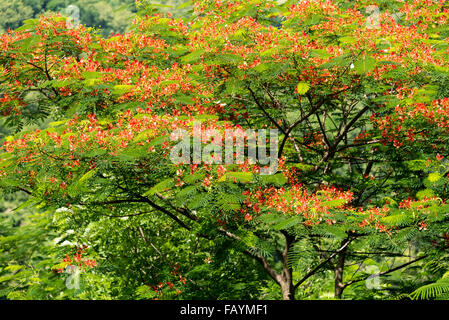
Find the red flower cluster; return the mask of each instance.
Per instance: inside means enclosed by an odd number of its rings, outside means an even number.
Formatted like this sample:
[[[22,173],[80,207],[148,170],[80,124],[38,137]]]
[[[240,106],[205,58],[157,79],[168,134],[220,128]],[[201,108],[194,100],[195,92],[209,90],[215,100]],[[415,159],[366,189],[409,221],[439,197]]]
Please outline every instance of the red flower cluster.
[[[156,285],[147,285],[150,287],[155,291],[156,296],[153,300],[157,300],[167,291],[174,291],[176,295],[180,295],[181,291],[178,287],[186,284],[187,280],[185,277],[179,274],[179,267],[180,267],[179,263],[178,263],[173,266],[173,270],[171,272],[172,277],[173,275],[173,280],[169,280],[161,282],[160,282]]]
[[[249,212],[256,214],[261,212],[262,207],[268,207],[284,214],[293,215],[303,215],[306,225],[319,224],[323,219],[328,220],[331,216],[331,209],[343,209],[352,199],[352,192],[346,191],[342,191],[334,187],[326,187],[314,193],[309,193],[304,186],[298,184],[289,189],[270,187],[251,192],[247,191],[243,193],[246,195],[245,205],[247,209],[245,220],[251,220],[252,216]]]
[[[56,269],[57,273],[62,273],[68,268],[66,267],[74,266],[78,267],[83,271],[87,270],[88,268],[92,268],[96,266],[97,266],[97,264],[96,260],[92,259],[87,259],[83,257],[83,254],[85,254],[85,249],[87,249],[87,245],[83,245],[79,247],[75,247],[75,253],[71,254],[72,255],[66,254],[66,257],[62,260],[64,266]]]

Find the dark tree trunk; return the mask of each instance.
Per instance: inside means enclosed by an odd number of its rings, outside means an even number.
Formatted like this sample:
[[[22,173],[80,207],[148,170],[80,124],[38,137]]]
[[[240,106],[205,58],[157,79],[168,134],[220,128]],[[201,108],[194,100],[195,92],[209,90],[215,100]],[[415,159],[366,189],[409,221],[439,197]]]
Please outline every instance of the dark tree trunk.
[[[341,299],[344,288],[343,279],[344,267],[346,255],[347,248],[348,247],[344,245],[350,240],[346,239],[342,241],[341,245],[342,249],[337,256],[337,260],[334,271],[335,282],[335,286],[334,293],[335,298]]]
[[[281,276],[280,275],[279,283],[281,287],[283,298],[285,300],[295,300],[295,288],[293,284],[293,270],[288,265],[288,254],[291,247],[295,241],[295,237],[291,236],[286,232],[282,232],[286,239],[285,248],[282,254],[283,260],[283,268]]]
[[[283,298],[285,300],[295,300],[295,289],[293,284],[290,277],[290,280],[288,278],[281,280],[281,284],[280,282]]]
[[[289,251],[291,247],[296,241],[295,237],[288,234],[287,232],[283,231],[282,233],[285,238],[285,247],[282,253],[283,267],[281,273],[278,273],[268,262],[265,257],[248,251],[245,251],[246,254],[254,258],[261,263],[263,267],[268,273],[273,280],[281,287],[282,295],[284,300],[294,300],[296,288],[293,284],[293,270],[288,265],[288,257]],[[230,237],[235,239],[239,239],[238,237],[228,232],[226,232]]]

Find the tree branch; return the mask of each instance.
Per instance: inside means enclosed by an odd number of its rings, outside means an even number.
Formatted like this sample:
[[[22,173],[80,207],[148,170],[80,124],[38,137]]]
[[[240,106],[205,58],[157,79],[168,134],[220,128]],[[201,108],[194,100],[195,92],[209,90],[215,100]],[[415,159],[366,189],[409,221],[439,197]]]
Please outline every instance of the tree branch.
[[[339,249],[338,249],[325,260],[318,265],[307,274],[300,280],[298,282],[294,287],[296,289],[304,282],[310,277],[316,273],[320,268],[326,264],[333,258],[342,251],[350,244],[353,239],[348,238]]]
[[[408,266],[423,259],[427,257],[427,255],[425,255],[416,259],[403,264],[389,270],[375,274],[363,278],[352,280],[345,284],[343,288],[345,288],[355,283],[367,280],[369,278],[371,278],[385,275],[395,271],[399,270]]]

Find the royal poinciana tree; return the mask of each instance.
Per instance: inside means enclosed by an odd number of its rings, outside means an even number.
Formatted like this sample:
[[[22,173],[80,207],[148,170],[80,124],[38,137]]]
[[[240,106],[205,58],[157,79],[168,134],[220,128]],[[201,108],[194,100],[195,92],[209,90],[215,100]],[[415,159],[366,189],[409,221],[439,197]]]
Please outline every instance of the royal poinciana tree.
[[[25,26],[1,35],[0,72],[0,111],[4,122],[18,132],[5,140],[0,153],[0,186],[3,193],[22,191],[29,195],[27,203],[48,211],[61,239],[89,246],[90,258],[85,273],[93,272],[109,278],[112,298],[261,298],[277,283],[280,290],[267,296],[287,299],[319,297],[320,287],[332,286],[335,297],[341,298],[349,287],[353,298],[373,275],[394,282],[394,277],[445,259],[447,248],[447,186],[449,122],[448,5],[443,1],[389,1],[375,8],[369,1],[288,1],[281,5],[273,1],[252,0],[248,1],[203,1],[192,3],[191,15],[181,18],[159,13],[152,4],[138,0],[139,12],[129,33],[104,39],[94,30],[82,26],[70,28],[63,17],[54,16],[25,21]],[[260,175],[261,163],[222,164],[217,156],[214,163],[172,163],[169,153],[176,144],[169,135],[180,128],[189,132],[200,121],[203,147],[211,143],[206,130],[243,132],[248,129],[278,129],[278,171],[271,175]],[[60,270],[82,257],[67,257],[57,266]],[[374,274],[367,271],[367,264],[377,265]],[[41,123],[41,129],[28,129],[33,122]],[[445,273],[443,262],[437,274]],[[224,138],[213,143],[225,144]],[[394,296],[394,289],[384,294]]]

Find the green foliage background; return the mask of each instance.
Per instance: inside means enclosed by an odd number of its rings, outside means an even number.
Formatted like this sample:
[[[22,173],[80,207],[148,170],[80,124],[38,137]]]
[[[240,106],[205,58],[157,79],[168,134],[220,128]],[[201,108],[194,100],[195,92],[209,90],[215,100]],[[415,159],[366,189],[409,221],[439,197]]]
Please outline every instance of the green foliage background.
[[[114,216],[107,210],[93,210],[78,216],[76,211],[48,210],[43,207],[21,209],[21,205],[31,198],[20,192],[12,193],[4,192],[0,199],[0,299],[277,299],[281,299],[282,295],[269,277],[255,260],[241,253],[240,247],[250,247],[259,254],[272,260],[276,267],[282,266],[282,257],[271,248],[282,243],[282,238],[255,239],[254,234],[244,229],[237,230],[242,240],[237,248],[229,239],[219,238],[208,241],[175,226],[173,222],[154,215],[144,215],[124,217]],[[377,299],[446,298],[449,291],[447,250],[435,250],[426,241],[447,231],[446,221],[437,222],[426,236],[419,234],[410,215],[405,215],[392,203],[394,215],[387,218],[389,224],[405,228],[394,240],[386,244],[383,237],[373,234],[353,246],[353,251],[362,252],[360,260],[364,266],[374,266],[381,272],[389,270],[390,266],[408,262],[408,257],[371,257],[366,252],[373,247],[398,253],[407,245],[410,257],[425,251],[430,257],[425,263],[392,273],[381,281],[380,289],[368,290],[363,282],[348,287],[343,296],[350,299]],[[132,0],[97,1],[93,0],[78,0],[70,2],[63,0],[12,0],[0,3],[0,32],[19,27],[24,20],[57,11],[61,12],[71,4],[80,7],[81,24],[98,28],[105,37],[126,31],[136,10]],[[417,160],[403,161],[395,168],[398,172],[396,180],[387,179],[382,183],[366,182],[354,174],[344,175],[340,172],[348,172],[346,165],[337,162],[335,171],[328,174],[325,178],[346,186],[358,185],[360,193],[370,188],[380,193],[397,192],[398,199],[409,194],[403,192],[408,187],[420,198],[430,194],[446,195],[449,191],[442,174],[448,170],[447,162],[439,166],[426,166],[427,150],[410,150],[416,154]],[[200,178],[192,176],[190,188],[172,198],[174,203],[183,204],[199,212],[232,211],[231,203],[241,202],[241,191],[231,183],[221,185],[206,195],[199,192],[195,184]],[[318,260],[309,240],[301,238],[306,232],[304,228],[292,228],[298,220],[281,217],[265,217],[266,221],[253,222],[254,232],[262,235],[268,225],[277,231],[288,229],[300,239],[291,249],[289,261],[295,276],[302,274]],[[75,246],[89,241],[88,257],[98,260],[98,267],[81,275],[79,288],[68,288],[65,276],[54,272],[63,257]],[[308,299],[333,299],[333,271],[329,269],[314,276],[298,293],[297,298]],[[333,227],[318,227],[313,231],[330,247],[337,246],[347,231],[344,225]],[[433,78],[438,82],[437,93],[438,97],[447,97],[448,73],[439,73]],[[174,289],[182,290],[182,295],[175,294],[173,288],[163,287],[160,297],[149,287],[158,283],[146,283],[149,278],[164,283],[175,283]],[[214,220],[210,219],[194,231],[214,235]],[[230,83],[222,91],[244,95],[241,83]],[[385,149],[388,160],[395,161],[405,156],[399,151]],[[0,143],[14,131],[0,122]],[[47,126],[50,120],[46,119],[36,124],[26,123],[23,130]],[[359,272],[361,263],[354,263],[345,269],[347,276]],[[257,74],[261,81],[271,81],[273,71]],[[179,274],[173,273],[180,261],[182,265],[178,272],[189,280],[183,284],[179,282]],[[120,172],[113,172],[126,180],[128,167],[124,163]],[[168,1],[163,4],[176,7],[183,1]],[[362,100],[365,92],[361,91],[350,98]],[[431,208],[436,214],[448,209],[436,206]],[[158,186],[159,178],[151,177],[151,184]],[[241,181],[254,178],[250,175],[240,175]],[[186,13],[185,9],[170,11],[180,15]],[[274,179],[268,183],[282,185],[283,181]],[[380,204],[390,199],[379,197],[375,200]],[[279,87],[283,101],[290,102]],[[123,207],[123,212],[128,213],[136,210]],[[189,54],[184,60],[199,58]],[[298,116],[291,111],[289,115],[293,120]],[[309,87],[297,87],[306,93]],[[388,0],[380,4],[388,8]],[[88,179],[82,187],[90,187]],[[105,166],[102,170],[116,170]],[[291,146],[286,152],[293,154]],[[169,10],[161,5],[160,10]],[[104,188],[112,188],[105,183]]]

